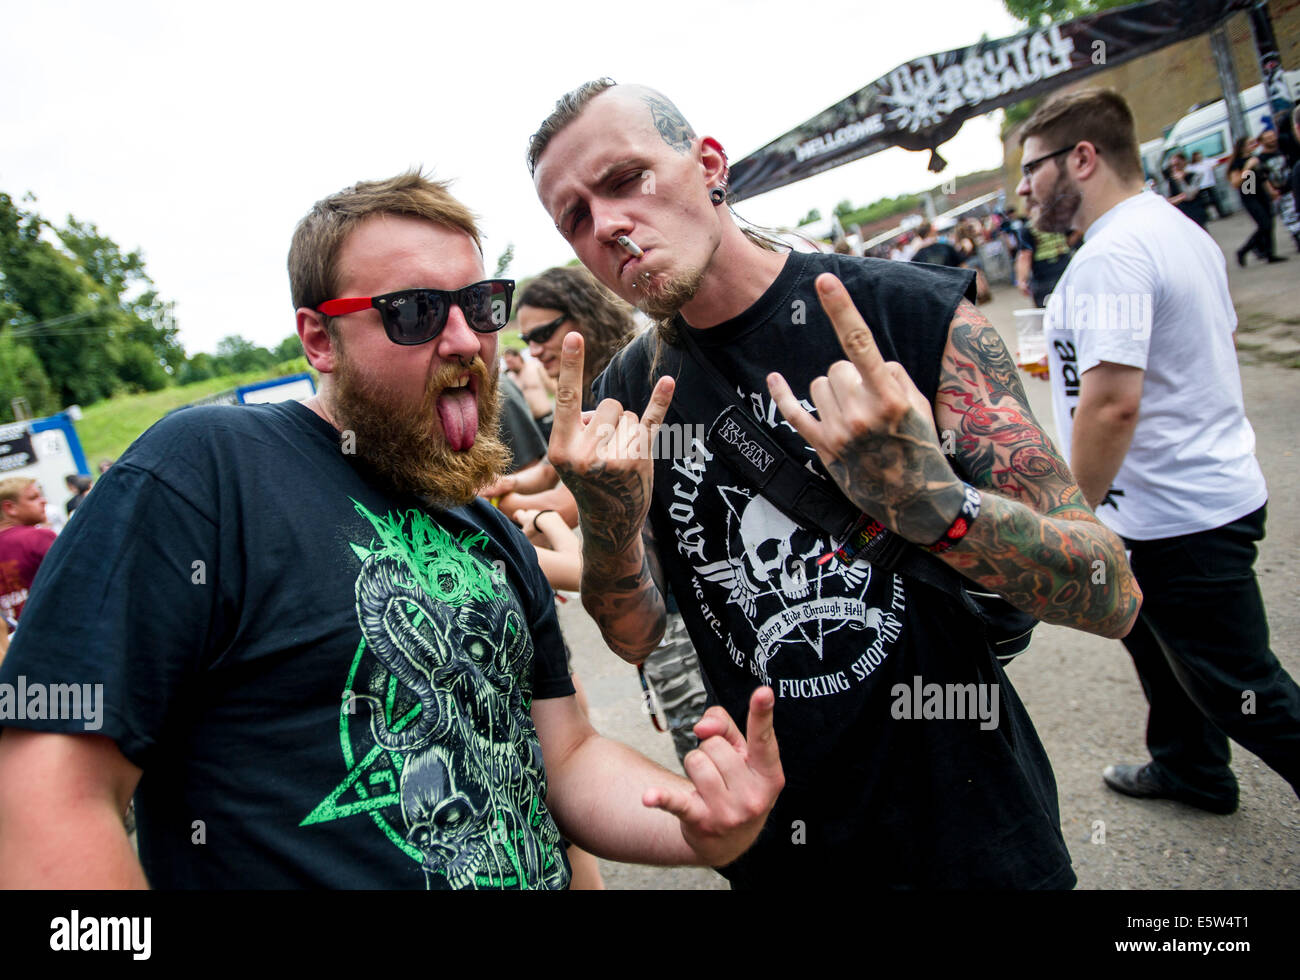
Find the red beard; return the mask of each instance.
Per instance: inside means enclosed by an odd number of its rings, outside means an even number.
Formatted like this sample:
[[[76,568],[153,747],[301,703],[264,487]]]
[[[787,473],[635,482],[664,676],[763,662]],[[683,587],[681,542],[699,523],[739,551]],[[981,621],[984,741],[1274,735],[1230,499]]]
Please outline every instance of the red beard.
[[[428,380],[422,400],[417,405],[404,404],[383,385],[357,374],[341,349],[334,375],[334,416],[341,431],[351,431],[357,457],[396,490],[426,495],[436,507],[448,508],[466,504],[509,467],[509,453],[498,434],[499,403],[496,379],[477,356],[467,368],[454,363],[441,363]],[[469,386],[448,389],[468,372],[478,382],[476,399]]]

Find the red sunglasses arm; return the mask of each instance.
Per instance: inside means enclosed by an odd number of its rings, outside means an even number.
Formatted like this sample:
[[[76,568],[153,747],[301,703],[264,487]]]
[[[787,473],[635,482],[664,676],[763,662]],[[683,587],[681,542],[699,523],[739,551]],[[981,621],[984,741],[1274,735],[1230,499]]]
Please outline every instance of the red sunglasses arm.
[[[372,297],[353,297],[330,300],[317,307],[317,311],[327,316],[339,316],[368,309],[372,306]]]

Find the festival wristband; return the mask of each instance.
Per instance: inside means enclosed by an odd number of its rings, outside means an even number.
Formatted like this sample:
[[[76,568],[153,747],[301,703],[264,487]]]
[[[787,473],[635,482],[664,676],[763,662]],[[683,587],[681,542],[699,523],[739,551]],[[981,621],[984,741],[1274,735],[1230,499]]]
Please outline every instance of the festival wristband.
[[[862,513],[845,536],[843,544],[833,546],[832,550],[817,560],[817,565],[824,565],[834,557],[845,565],[851,565],[861,551],[873,540],[885,530],[884,526],[877,520]]]
[[[947,551],[965,537],[980,512],[981,495],[979,490],[963,482],[964,502],[958,514],[943,536],[933,544],[919,547],[926,551],[936,555]]]

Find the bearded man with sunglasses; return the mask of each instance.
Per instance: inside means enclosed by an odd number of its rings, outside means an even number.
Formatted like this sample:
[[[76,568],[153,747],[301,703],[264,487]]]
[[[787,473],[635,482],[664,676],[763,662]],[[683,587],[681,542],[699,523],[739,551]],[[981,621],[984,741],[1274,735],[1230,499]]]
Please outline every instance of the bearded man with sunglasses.
[[[759,682],[774,685],[788,784],[756,846],[723,872],[736,886],[821,889],[831,885],[907,888],[1066,888],[1075,882],[1059,823],[1055,785],[1047,757],[963,590],[998,594],[1037,618],[1107,635],[1127,632],[1140,601],[1119,540],[1089,512],[1068,469],[1030,413],[1014,364],[996,333],[974,306],[973,272],[910,263],[787,253],[742,230],[726,207],[727,158],[716,139],[698,136],[673,103],[656,91],[601,79],[564,96],[530,141],[528,161],[542,205],[585,266],[610,289],[661,320],[618,355],[593,387],[603,400],[589,422],[576,413],[584,346],[574,333],[565,338],[549,457],[577,498],[583,528],[583,599],[612,649],[634,664],[652,652],[663,628],[665,584],[677,596],[714,699],[723,706],[742,704]],[[631,459],[621,450],[644,407],[654,418],[708,433],[685,458]],[[848,554],[862,539],[878,540],[881,527],[934,556],[915,555],[943,589]],[[944,688],[1001,697],[998,719],[933,703]],[[806,500],[847,514],[860,533],[841,534],[810,518]]]
[[[751,700],[746,738],[719,708],[696,728],[705,744],[685,781],[593,731],[575,703],[549,587],[521,534],[475,493],[503,464],[496,432],[496,331],[508,320],[513,282],[486,279],[474,218],[440,185],[411,173],[388,181],[359,184],[318,203],[296,230],[288,261],[299,336],[323,384],[307,404],[191,408],[160,421],[117,462],[50,553],[0,682],[34,685],[102,684],[100,722],[93,727],[43,709],[7,726],[0,743],[0,885],[8,887],[130,887],[565,888],[571,877],[559,834],[601,856],[640,863],[705,864],[733,858],[752,841],[783,782],[766,688]],[[122,826],[122,814],[134,793],[139,825],[139,861]]]

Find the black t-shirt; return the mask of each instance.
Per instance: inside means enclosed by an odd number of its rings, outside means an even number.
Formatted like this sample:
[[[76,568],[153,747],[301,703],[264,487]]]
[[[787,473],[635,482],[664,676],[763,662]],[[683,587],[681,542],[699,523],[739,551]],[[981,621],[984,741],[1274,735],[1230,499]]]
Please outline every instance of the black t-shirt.
[[[965,261],[960,252],[948,243],[937,241],[929,245],[923,247],[913,254],[910,261],[952,267],[959,267]]]
[[[1256,150],[1255,155],[1260,159],[1261,176],[1269,182],[1276,191],[1285,193],[1289,186],[1289,178],[1291,167],[1291,162],[1288,156],[1280,150],[1272,151]]]
[[[103,684],[99,728],[143,774],[136,794],[141,862],[155,887],[567,887],[570,873],[548,808],[540,745],[528,711],[533,700],[572,693],[550,589],[518,530],[482,500],[451,511],[434,510],[367,479],[338,432],[304,406],[293,404],[190,408],[157,422],[104,476],[47,556],[0,682]],[[85,721],[30,719],[12,723],[36,730],[82,732]]]
[[[1190,195],[1194,194],[1194,192],[1188,183],[1185,178],[1180,178],[1171,173],[1166,181],[1168,189],[1167,197],[1174,197],[1181,194]]]
[[[1234,156],[1230,162],[1228,168],[1229,176],[1234,172],[1244,172],[1245,163],[1250,159],[1251,154],[1242,155]],[[1241,187],[1238,187],[1238,192],[1245,201],[1247,195],[1243,192]]]
[[[661,447],[686,440],[660,438],[651,515],[660,558],[714,695],[743,728],[752,689],[767,680],[776,692],[775,723],[787,784],[757,845],[724,872],[735,884],[768,887],[850,883],[856,887],[1069,887],[1075,881],[1060,831],[1054,779],[1042,746],[1007,677],[990,653],[979,623],[949,594],[857,563],[850,567],[816,561],[830,549],[823,535],[797,526],[754,492],[701,443],[692,442],[673,459]],[[903,362],[920,391],[934,398],[949,324],[960,299],[972,294],[973,272],[834,255],[791,254],[774,284],[740,317],[691,335],[787,452],[824,474],[818,458],[781,415],[766,390],[765,375],[778,369],[810,411],[809,384],[844,354],[813,290],[815,275],[830,270],[844,281],[886,358]],[[641,412],[649,398],[652,337],[646,333],[631,344],[596,382],[598,393]],[[996,727],[974,719],[903,719],[948,685],[984,685],[990,722],[993,691],[999,699]],[[709,382],[676,348],[665,348],[656,373],[677,376],[679,396]],[[713,417],[683,418],[686,398],[675,398],[666,421],[688,434],[707,428]]]
[[[1248,193],[1244,184],[1238,191],[1243,200],[1254,197],[1267,203],[1268,199],[1267,192],[1257,184],[1261,181],[1268,181],[1278,192],[1285,192],[1289,184],[1288,175],[1290,164],[1285,154],[1279,151],[1267,151],[1259,149],[1234,158],[1229,165],[1229,173],[1236,171],[1243,171],[1251,157],[1257,158],[1259,162],[1256,172],[1256,186]]]
[[[546,454],[547,445],[520,389],[513,379],[503,372],[500,376],[499,383],[501,402],[500,433],[511,453],[512,460],[509,472],[513,473],[539,460]]]
[[[1168,191],[1166,198],[1172,198],[1181,194],[1186,196],[1186,200],[1180,202],[1175,205],[1180,211],[1197,223],[1204,226],[1207,218],[1203,202],[1199,199],[1198,194],[1186,176],[1180,178],[1171,173],[1166,182]]]

